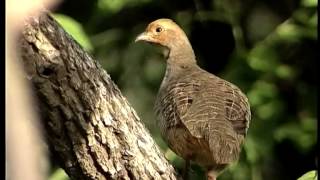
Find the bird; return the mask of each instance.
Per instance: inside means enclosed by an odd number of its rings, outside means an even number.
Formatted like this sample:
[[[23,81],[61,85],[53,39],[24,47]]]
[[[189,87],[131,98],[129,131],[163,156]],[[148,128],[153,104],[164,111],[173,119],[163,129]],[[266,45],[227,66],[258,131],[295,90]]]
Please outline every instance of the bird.
[[[206,176],[208,180],[215,180],[229,165],[238,161],[243,144],[248,131],[251,116],[250,105],[247,97],[237,86],[203,69],[197,64],[197,60],[191,44],[186,34],[177,23],[170,19],[162,18],[154,21],[149,24],[143,32],[136,37],[135,42],[145,42],[162,47],[164,58],[166,61],[166,70],[155,101],[154,110],[157,118],[156,123],[160,129],[160,133],[162,137],[168,145],[170,149],[185,160],[185,171],[183,176],[187,178],[187,172],[190,162],[196,163],[204,168],[206,172]]]

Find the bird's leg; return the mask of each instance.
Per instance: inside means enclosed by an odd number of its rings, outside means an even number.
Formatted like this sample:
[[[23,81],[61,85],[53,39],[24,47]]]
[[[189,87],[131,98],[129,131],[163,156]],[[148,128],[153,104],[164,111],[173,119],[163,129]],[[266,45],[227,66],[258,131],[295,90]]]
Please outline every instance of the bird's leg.
[[[189,173],[188,172],[190,164],[190,162],[187,158],[187,160],[185,160],[185,166],[183,170],[183,178],[184,180],[188,180],[188,175]]]
[[[207,174],[207,180],[216,180],[217,176],[215,172],[213,171],[208,170],[206,174]]]
[[[208,174],[207,175],[207,180],[216,180],[216,177],[212,175]]]

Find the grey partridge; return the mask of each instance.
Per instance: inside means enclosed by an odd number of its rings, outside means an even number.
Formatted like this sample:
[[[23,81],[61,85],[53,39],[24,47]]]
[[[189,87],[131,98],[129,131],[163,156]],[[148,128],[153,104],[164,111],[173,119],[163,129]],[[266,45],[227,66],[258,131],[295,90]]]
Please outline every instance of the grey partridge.
[[[198,164],[206,169],[208,179],[215,180],[220,173],[230,164],[238,160],[242,145],[248,129],[251,116],[249,103],[247,98],[238,87],[202,69],[197,65],[195,55],[191,45],[185,33],[176,23],[169,19],[159,19],[150,23],[144,32],[137,37],[136,41],[143,41],[163,47],[167,64],[166,71],[157,96],[155,104],[155,110],[158,118],[157,123],[160,129],[162,136],[172,150],[178,155],[185,159],[188,165],[190,160]]]

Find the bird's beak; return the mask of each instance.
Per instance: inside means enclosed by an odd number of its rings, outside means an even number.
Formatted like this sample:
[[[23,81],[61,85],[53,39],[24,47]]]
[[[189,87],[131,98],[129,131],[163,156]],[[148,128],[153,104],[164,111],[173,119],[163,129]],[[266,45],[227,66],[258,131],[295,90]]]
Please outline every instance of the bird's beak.
[[[150,35],[149,37],[148,33],[144,32],[140,34],[136,37],[135,42],[144,41],[150,41]]]

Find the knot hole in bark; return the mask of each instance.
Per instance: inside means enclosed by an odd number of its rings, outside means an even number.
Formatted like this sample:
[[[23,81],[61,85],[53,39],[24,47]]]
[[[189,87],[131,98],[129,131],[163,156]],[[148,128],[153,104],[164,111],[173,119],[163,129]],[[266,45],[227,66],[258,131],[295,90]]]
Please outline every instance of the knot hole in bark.
[[[48,78],[49,77],[55,73],[55,70],[53,66],[48,66],[46,67],[41,67],[39,71],[40,75]]]

